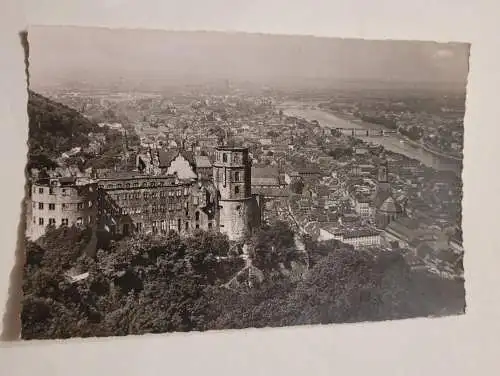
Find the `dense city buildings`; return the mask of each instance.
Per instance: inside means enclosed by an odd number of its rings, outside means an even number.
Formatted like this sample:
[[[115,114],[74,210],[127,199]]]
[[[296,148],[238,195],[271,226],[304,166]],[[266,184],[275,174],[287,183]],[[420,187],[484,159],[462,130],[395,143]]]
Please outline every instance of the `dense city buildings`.
[[[460,227],[457,217],[460,207],[459,192],[461,188],[459,180],[428,167],[416,160],[379,147],[394,136],[380,133],[355,135],[330,130],[327,114],[324,121],[302,118],[296,105],[270,98],[265,101],[240,94],[208,96],[201,100],[189,95],[170,103],[177,110],[155,115],[154,121],[144,122],[144,118],[162,102],[150,97],[133,98],[115,97],[102,107],[115,114],[101,125],[102,132],[119,132],[116,141],[120,146],[104,168],[95,168],[87,174],[100,184],[101,190],[98,218],[107,218],[99,228],[121,235],[138,232],[162,234],[172,229],[186,235],[199,228],[228,234],[233,239],[242,239],[257,226],[257,217],[266,223],[281,220],[318,239],[321,228],[329,227],[330,231],[348,233],[375,231],[380,232],[380,241],[374,241],[374,246],[390,249],[397,243],[414,248],[407,241],[394,242],[394,230],[405,217],[418,221],[420,230],[433,239],[446,231],[454,238]],[[86,158],[80,150],[68,150],[64,163],[70,168],[78,158]],[[88,136],[96,149],[108,147],[97,131]],[[318,110],[305,106],[301,113],[319,115]],[[121,112],[130,118],[123,123],[115,122]],[[228,142],[235,144],[232,149],[223,144]],[[43,234],[43,225],[36,234]],[[64,102],[65,97],[60,94],[59,99]]]
[[[30,88],[26,213],[26,263],[24,271],[23,338],[58,338],[117,335],[380,320],[464,313],[464,293],[461,201],[462,197],[463,90],[399,83],[394,80],[372,82],[364,79],[347,82],[325,79],[337,61],[357,62],[341,68],[342,72],[363,64],[371,75],[377,71],[374,59],[358,59],[376,53],[390,68],[391,79],[400,66],[414,63],[401,58],[413,53],[425,70],[434,65],[437,44],[395,42],[388,53],[383,42],[340,40],[328,45],[327,38],[310,39],[311,43],[290,43],[288,37],[249,36],[202,33],[163,33],[155,30],[140,50],[126,38],[115,52],[129,51],[129,59],[118,59],[106,73],[100,69],[110,56],[78,69],[70,67],[75,82]],[[50,57],[51,64],[62,61],[73,46],[101,54],[77,39]],[[118,42],[120,32],[95,30],[103,43],[112,33]],[[89,70],[97,70],[102,80],[77,78]],[[143,64],[151,53],[147,68],[123,70],[121,65]],[[174,65],[180,56],[182,74],[177,79]],[[86,57],[81,52],[71,65]],[[328,50],[340,59],[326,58]],[[121,78],[112,81],[115,69]],[[176,52],[164,53],[174,44]],[[139,31],[126,31],[130,38]],[[301,64],[286,64],[299,58]]]

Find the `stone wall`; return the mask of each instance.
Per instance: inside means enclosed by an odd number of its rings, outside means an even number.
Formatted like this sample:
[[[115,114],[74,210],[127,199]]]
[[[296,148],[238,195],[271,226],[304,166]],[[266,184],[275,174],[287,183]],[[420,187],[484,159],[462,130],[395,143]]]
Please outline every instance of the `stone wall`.
[[[63,225],[73,226],[74,225],[92,225],[96,220],[97,206],[96,208],[97,184],[52,186],[49,184],[33,184],[31,190],[31,199],[26,202],[31,206],[27,212],[28,213],[26,231],[26,235],[29,239],[34,240],[45,234],[48,225],[53,225],[56,227]]]
[[[219,202],[220,214],[220,222],[219,224],[220,232],[226,234],[231,241],[239,241],[245,238],[249,234],[250,228],[250,220],[253,212],[254,198],[251,197],[243,200],[227,201],[222,200]]]

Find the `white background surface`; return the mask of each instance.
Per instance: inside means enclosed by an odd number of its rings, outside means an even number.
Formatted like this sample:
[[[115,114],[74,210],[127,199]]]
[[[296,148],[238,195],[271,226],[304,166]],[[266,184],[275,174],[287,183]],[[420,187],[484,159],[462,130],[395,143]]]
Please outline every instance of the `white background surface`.
[[[198,334],[173,334],[115,339],[4,343],[0,348],[0,375],[138,375],[161,374],[204,375],[362,375],[447,375],[498,374],[500,303],[498,225],[500,182],[498,178],[498,132],[500,109],[498,90],[500,86],[500,58],[498,17],[500,8],[496,1],[449,1],[357,0],[342,1],[298,0],[291,1],[181,0],[104,1],[100,0],[32,0],[28,1],[2,1],[0,16],[0,123],[1,127],[0,152],[2,171],[1,201],[0,302],[7,300],[10,273],[13,265],[21,198],[23,194],[27,125],[23,56],[17,32],[30,24],[54,24],[171,29],[224,30],[382,39],[400,39],[472,42],[466,118],[464,176],[464,237],[468,311],[465,316],[440,319],[421,319],[381,323],[238,331]]]

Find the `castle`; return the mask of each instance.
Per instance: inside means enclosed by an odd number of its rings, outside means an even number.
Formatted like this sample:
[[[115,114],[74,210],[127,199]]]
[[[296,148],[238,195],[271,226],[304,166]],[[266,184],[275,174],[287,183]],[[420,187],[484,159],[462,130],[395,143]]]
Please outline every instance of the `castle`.
[[[220,146],[215,149],[213,166],[207,157],[197,156],[183,149],[171,151],[149,151],[136,157],[136,171],[114,171],[100,172],[93,181],[81,178],[70,178],[40,179],[32,184],[29,217],[26,236],[34,241],[44,234],[48,225],[88,225],[93,226],[99,234],[111,237],[129,235],[133,233],[168,233],[171,229],[182,235],[190,235],[195,229],[225,233],[231,241],[241,241],[261,224],[261,198],[251,192],[251,163],[248,148]]]

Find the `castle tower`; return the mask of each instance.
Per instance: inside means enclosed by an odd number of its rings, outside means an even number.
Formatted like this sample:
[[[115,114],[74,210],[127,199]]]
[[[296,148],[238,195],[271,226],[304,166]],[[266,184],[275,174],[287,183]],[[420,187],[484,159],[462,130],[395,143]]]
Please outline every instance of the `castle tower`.
[[[251,193],[251,162],[249,158],[248,148],[238,147],[220,146],[216,148],[215,156],[215,160],[213,164],[213,182],[220,195],[219,202],[219,228],[221,233],[227,234],[230,240],[238,241],[244,239],[247,234],[251,231],[255,216],[255,199]]]

